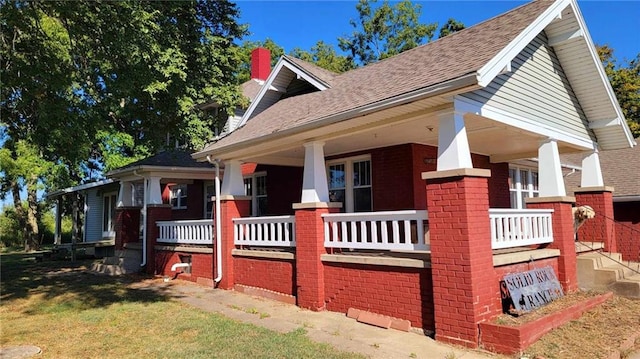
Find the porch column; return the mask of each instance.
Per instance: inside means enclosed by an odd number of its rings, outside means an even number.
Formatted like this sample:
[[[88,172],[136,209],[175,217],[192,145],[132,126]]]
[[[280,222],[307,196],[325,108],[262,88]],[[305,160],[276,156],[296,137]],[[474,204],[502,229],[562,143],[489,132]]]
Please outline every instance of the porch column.
[[[564,182],[558,148],[556,139],[548,139],[541,143],[538,150],[539,194],[540,197],[566,196],[566,192]]]
[[[437,171],[442,171],[463,168],[473,168],[472,163],[463,114],[455,111],[447,111],[439,114],[438,143]]]
[[[235,284],[234,269],[234,264],[232,252],[235,247],[234,240],[234,227],[233,218],[248,217],[251,215],[251,197],[245,195],[244,182],[241,167],[241,162],[238,160],[228,160],[224,162],[225,170],[220,190],[220,213],[214,214],[220,216],[221,230],[221,238],[216,238],[214,245],[217,252],[217,246],[221,246],[222,268],[222,277],[217,287],[224,289],[233,289]],[[217,263],[214,264],[217,272]],[[221,274],[216,272],[216,277]]]
[[[146,272],[149,274],[155,274],[162,273],[163,269],[162,267],[156,268],[155,253],[155,247],[159,234],[159,230],[156,224],[157,221],[164,221],[171,220],[171,213],[172,209],[170,204],[163,204],[147,204],[146,209],[146,233],[147,259]]]
[[[220,192],[222,196],[245,196],[244,181],[242,174],[241,166],[241,162],[237,160],[229,160],[224,162],[225,166],[225,170]]]
[[[320,202],[327,203],[329,202],[329,196],[323,148],[325,142],[311,142],[304,144],[305,150],[305,157],[301,203],[316,203]]]
[[[147,185],[147,189],[145,192],[147,199],[146,204],[163,204],[162,198],[162,194],[160,181],[161,177],[150,177],[146,179]]]
[[[552,218],[552,225],[553,241],[547,248],[560,249],[560,254],[558,261],[558,279],[565,293],[572,292],[577,290],[577,264],[573,225],[573,218],[572,207],[575,201],[575,197],[561,196],[554,196],[550,197],[535,197],[526,199],[527,208],[534,209],[553,209]]]
[[[55,225],[54,244],[56,245],[60,245],[61,243],[61,238],[62,216],[62,196],[60,196],[56,198]],[[86,223],[86,218],[85,221]]]
[[[222,289],[233,289],[235,284],[234,269],[234,262],[232,252],[235,247],[234,240],[234,227],[233,218],[249,217],[251,213],[251,197],[242,195],[230,195],[221,195],[220,202],[220,213],[215,214],[220,216],[221,230],[221,238],[216,238],[214,246],[214,254],[217,250],[217,246],[221,246],[222,270],[222,276],[220,281],[217,286]],[[225,167],[225,176],[222,183],[227,181],[229,177],[227,171],[229,167]],[[217,263],[215,263],[216,273],[216,277],[221,274],[217,272]]]
[[[298,306],[315,311],[325,310],[325,292],[324,267],[320,256],[327,253],[324,246],[324,227],[322,214],[338,212],[343,204],[330,202],[324,157],[323,142],[311,142],[305,144],[305,158],[301,202],[293,205],[295,211],[296,259],[296,280],[297,286],[296,293]]]
[[[582,241],[593,242],[600,242],[604,243],[604,250],[608,252],[617,252],[617,247],[613,207],[613,188],[604,185],[598,152],[599,151],[595,150],[582,160],[582,166],[581,187],[575,191],[576,202],[576,206],[586,205],[591,207],[596,213],[594,218],[586,220],[578,231],[578,239]]]
[[[118,198],[117,207],[131,207],[133,203],[133,199],[132,184],[131,182],[120,181]]]
[[[429,220],[431,248],[431,265],[432,271],[436,340],[471,347],[477,347],[479,334],[478,324],[489,319],[500,312],[499,284],[494,275],[493,257],[490,234],[488,183],[491,172],[485,169],[462,168],[453,170],[429,172],[422,173],[422,178],[426,180],[427,194],[426,198]]]

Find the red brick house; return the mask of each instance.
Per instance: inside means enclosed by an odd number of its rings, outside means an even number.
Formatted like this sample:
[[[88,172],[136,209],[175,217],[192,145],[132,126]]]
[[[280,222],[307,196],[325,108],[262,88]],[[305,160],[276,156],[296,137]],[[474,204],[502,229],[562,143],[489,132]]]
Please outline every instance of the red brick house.
[[[161,237],[153,221],[171,218],[167,205],[147,205],[147,249],[155,255],[147,271],[172,276],[183,268],[192,270],[180,276],[224,289],[243,290],[285,300],[309,309],[346,312],[350,307],[396,318],[406,325],[434,332],[437,340],[476,347],[482,340],[478,325],[502,313],[499,283],[505,274],[552,266],[565,292],[577,289],[572,207],[576,200],[565,192],[560,154],[587,150],[581,185],[602,201],[611,201],[601,173],[598,152],[635,146],[575,0],[535,1],[479,24],[383,61],[338,75],[285,55],[266,79],[236,128],[192,156],[224,168],[224,178],[216,174],[214,223],[215,245],[154,243]],[[535,172],[515,165],[519,161],[537,157]]]

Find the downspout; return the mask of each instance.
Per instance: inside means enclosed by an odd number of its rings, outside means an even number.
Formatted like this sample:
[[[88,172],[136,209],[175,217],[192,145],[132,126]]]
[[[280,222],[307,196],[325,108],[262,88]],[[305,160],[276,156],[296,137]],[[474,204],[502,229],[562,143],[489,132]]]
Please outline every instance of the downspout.
[[[133,173],[136,176],[143,178],[143,187],[144,191],[143,202],[143,232],[142,255],[142,259],[140,267],[146,266],[147,262],[147,214],[148,191],[148,183],[147,178],[143,176],[138,174],[136,170],[134,170]]]
[[[220,160],[216,159],[212,161],[208,154],[206,158],[209,163],[214,164],[215,170],[215,180],[214,184],[215,190],[215,220],[216,242],[217,240],[216,249],[217,276],[214,280],[214,283],[219,283],[222,278],[223,271],[222,264],[222,250],[220,241],[221,237],[220,200],[220,168],[219,166]]]

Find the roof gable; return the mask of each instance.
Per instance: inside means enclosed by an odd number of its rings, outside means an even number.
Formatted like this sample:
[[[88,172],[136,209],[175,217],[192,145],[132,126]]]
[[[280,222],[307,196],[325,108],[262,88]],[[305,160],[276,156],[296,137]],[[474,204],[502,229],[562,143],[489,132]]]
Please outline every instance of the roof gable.
[[[301,60],[292,58],[288,56],[283,56],[278,62],[251,104],[244,114],[240,124],[241,127],[250,119],[274,104],[282,98],[293,96],[299,93],[306,93],[316,91],[322,91],[330,88],[330,82],[333,80],[334,74],[315,65],[307,63]]]

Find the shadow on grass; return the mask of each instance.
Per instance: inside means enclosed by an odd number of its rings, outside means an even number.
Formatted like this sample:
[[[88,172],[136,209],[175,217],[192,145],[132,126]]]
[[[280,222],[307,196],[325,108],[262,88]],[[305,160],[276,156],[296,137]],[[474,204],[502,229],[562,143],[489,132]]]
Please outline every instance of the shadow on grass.
[[[108,306],[115,303],[132,302],[150,303],[170,300],[170,294],[162,289],[132,288],[131,284],[150,278],[142,275],[107,276],[93,274],[86,271],[94,260],[64,261],[49,261],[37,262],[34,255],[18,253],[0,255],[0,279],[2,284],[0,294],[0,300],[4,303],[21,299],[28,299],[41,295],[40,303],[24,311],[26,315],[44,311],[55,311],[67,309],[81,310]]]

